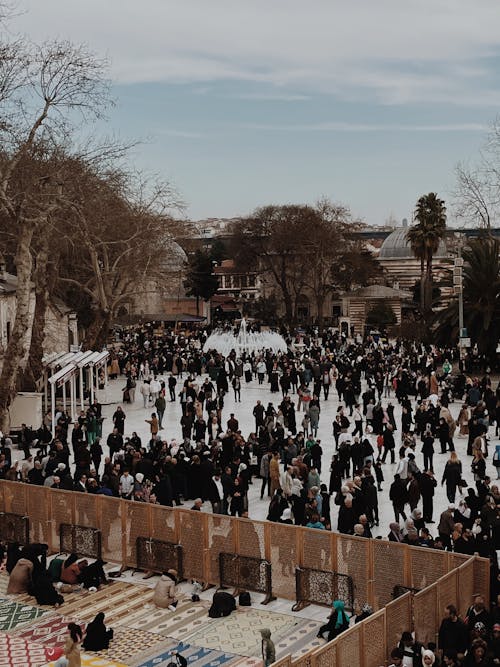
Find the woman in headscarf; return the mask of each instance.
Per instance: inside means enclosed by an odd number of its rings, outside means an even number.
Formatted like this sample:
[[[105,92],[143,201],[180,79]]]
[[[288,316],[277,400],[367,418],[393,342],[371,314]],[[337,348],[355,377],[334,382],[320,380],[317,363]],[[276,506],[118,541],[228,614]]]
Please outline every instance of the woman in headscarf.
[[[349,625],[349,617],[345,612],[344,602],[340,600],[335,600],[333,603],[333,609],[328,618],[327,623],[320,627],[317,637],[320,638],[324,638],[325,633],[328,633],[327,638],[327,642],[331,641],[344,631],[348,629]]]
[[[85,638],[82,645],[85,650],[92,651],[97,651],[104,650],[109,648],[109,643],[113,638],[113,630],[106,628],[104,621],[105,616],[102,612],[97,614],[92,622],[87,627]]]

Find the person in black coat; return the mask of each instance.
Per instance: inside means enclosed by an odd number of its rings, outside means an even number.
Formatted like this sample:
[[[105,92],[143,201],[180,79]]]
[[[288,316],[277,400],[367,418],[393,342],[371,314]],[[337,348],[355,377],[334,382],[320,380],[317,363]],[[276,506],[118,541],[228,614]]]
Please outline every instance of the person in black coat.
[[[426,523],[433,523],[433,499],[435,490],[437,483],[432,470],[425,470],[423,474],[418,477],[418,481],[422,500],[422,504],[423,518]]]
[[[113,638],[113,629],[107,629],[104,623],[105,614],[101,612],[95,616],[93,621],[87,626],[85,638],[82,644],[83,648],[88,651],[99,651],[109,649],[109,643]]]

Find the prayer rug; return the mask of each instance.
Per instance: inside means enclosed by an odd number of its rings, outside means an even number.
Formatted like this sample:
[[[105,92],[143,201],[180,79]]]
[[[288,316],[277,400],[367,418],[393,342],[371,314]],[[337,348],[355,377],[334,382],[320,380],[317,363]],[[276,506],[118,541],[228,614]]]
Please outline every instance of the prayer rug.
[[[291,653],[294,660],[313,648],[317,648],[324,645],[324,641],[316,637],[319,629],[323,623],[315,621],[309,621],[305,619],[300,619],[298,625],[279,639],[275,640],[276,655],[279,658]]]
[[[233,612],[229,617],[217,619],[209,625],[194,633],[187,638],[192,645],[201,646],[220,651],[237,654],[241,656],[261,656],[261,637],[259,632],[260,628],[269,628],[274,642],[294,630],[302,622],[300,618],[265,610],[249,609]]]
[[[174,643],[171,648],[154,653],[140,660],[132,661],[129,663],[129,667],[165,667],[172,662],[171,650],[175,650],[182,654],[187,660],[189,667],[215,667],[223,665],[227,667],[231,666],[241,660],[241,656],[237,656],[227,653],[182,643]]]
[[[39,667],[47,663],[50,658],[48,654],[47,647],[33,642],[28,642],[22,638],[0,633],[0,667]]]
[[[72,616],[64,616],[53,614],[55,615],[49,615],[41,621],[23,628],[16,631],[15,635],[27,640],[52,646],[63,647],[68,633],[67,628],[68,623],[73,622],[78,623],[84,632],[86,628],[86,623],[83,623]]]
[[[155,649],[155,645],[158,645],[158,651],[161,649],[166,650],[173,642],[160,635],[133,629],[121,627],[115,628],[113,640],[110,643],[109,649],[97,652],[95,655],[111,660],[128,663],[130,659],[140,654],[144,655],[144,652]]]
[[[8,600],[0,600],[0,630],[7,631],[11,630],[22,624],[30,622],[48,613],[48,612],[38,607],[23,604]]]
[[[180,600],[175,612],[150,605],[134,614],[129,614],[123,623],[128,627],[144,630],[180,640],[215,620],[208,617],[209,602],[204,600],[194,603],[187,599],[183,601]]]
[[[67,606],[65,604],[61,609],[67,615],[74,615],[83,620],[88,621],[92,620],[98,612],[104,612],[106,616],[106,624],[112,626],[123,621],[131,613],[143,608],[146,603],[152,599],[153,591],[147,588],[119,582],[105,586],[95,593],[84,592],[79,600]]]
[[[129,667],[126,664],[108,660],[99,656],[88,653],[81,653],[81,661],[82,667]],[[55,662],[50,662],[52,663],[48,663],[47,667],[54,667]]]

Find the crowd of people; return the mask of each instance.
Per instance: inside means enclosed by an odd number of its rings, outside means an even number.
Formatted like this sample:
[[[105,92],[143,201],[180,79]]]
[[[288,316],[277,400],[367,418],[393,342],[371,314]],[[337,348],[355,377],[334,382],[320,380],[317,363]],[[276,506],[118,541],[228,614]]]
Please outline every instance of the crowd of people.
[[[445,549],[467,554],[477,553],[491,560],[491,601],[496,604],[499,591],[497,551],[500,545],[500,485],[486,473],[489,459],[500,480],[500,385],[494,385],[487,369],[480,371],[472,354],[460,360],[454,350],[400,341],[390,342],[372,339],[352,341],[332,330],[287,338],[289,353],[260,352],[238,356],[234,350],[226,357],[215,351],[202,351],[208,332],[202,329],[181,337],[170,330],[156,336],[148,328],[130,331],[111,351],[109,374],[122,382],[123,400],[112,415],[113,428],[102,434],[102,407],[97,400],[72,423],[62,410],[56,415],[55,438],[50,438],[50,414],[36,433],[27,429],[19,441],[26,457],[13,463],[10,440],[4,437],[0,451],[0,477],[69,490],[75,490],[170,506],[188,503],[189,508],[236,516],[252,516],[249,488],[258,484],[261,499],[268,498],[267,520],[368,537],[376,536],[425,548]],[[127,427],[127,405],[139,402],[144,410],[144,430],[130,431]],[[273,400],[245,401],[245,385],[267,385]],[[385,531],[380,527],[379,504],[391,504],[395,517]],[[322,413],[327,400],[339,403],[333,423],[325,424]],[[447,505],[434,508],[434,498],[439,484],[446,488]],[[442,473],[437,477],[434,462],[437,455],[448,457]],[[331,460],[325,460],[325,433],[335,448]],[[249,433],[240,429],[240,420],[247,423],[251,414],[253,427]],[[167,403],[179,405],[175,422]],[[455,418],[449,407],[456,401],[461,409]],[[488,626],[488,638],[492,640],[493,626]],[[228,395],[234,408],[227,412]]]

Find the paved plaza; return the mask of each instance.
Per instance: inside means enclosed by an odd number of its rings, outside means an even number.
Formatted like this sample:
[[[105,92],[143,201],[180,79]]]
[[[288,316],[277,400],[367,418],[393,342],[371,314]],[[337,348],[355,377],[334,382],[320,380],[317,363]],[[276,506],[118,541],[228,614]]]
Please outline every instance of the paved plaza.
[[[135,430],[144,444],[150,439],[149,426],[145,421],[155,409],[143,407],[143,399],[139,392],[140,382],[137,383],[135,404],[120,404],[125,381],[124,375],[120,379],[110,381],[105,391],[100,392],[100,399],[103,404],[103,448],[107,454],[106,438],[112,427],[112,416],[118,404],[122,406],[127,417],[125,423],[125,435],[130,435]],[[243,379],[240,402],[235,402],[232,389],[225,395],[222,422],[223,429],[232,412],[238,420],[243,437],[256,430],[252,410],[258,399],[265,407],[271,401],[275,407],[282,401],[281,393],[270,393],[268,382],[260,386],[256,379],[247,384]],[[332,425],[339,404],[338,395],[332,386],[328,401],[321,399],[321,411],[318,434],[323,450],[321,481],[329,485],[329,467],[335,448]],[[389,523],[394,520],[392,505],[389,500],[389,489],[397,464],[386,462],[383,467],[385,481],[382,485],[383,490],[379,495],[379,525],[372,528],[373,537],[380,535],[386,537],[389,531]],[[445,464],[449,456],[440,454],[439,441],[434,442],[434,471],[438,484],[434,499],[434,521],[438,522],[440,512],[447,507],[448,501],[441,480]],[[182,442],[180,422],[181,414],[180,404],[168,402],[163,422],[164,429],[160,433],[162,438],[169,441],[174,438]],[[255,479],[248,492],[250,519],[266,520],[269,499],[260,500],[260,481]],[[464,478],[470,486],[475,486],[470,468],[472,457],[466,455],[467,438],[459,438],[456,433],[454,441],[456,450],[462,463]],[[494,480],[497,474],[492,462],[494,448],[500,441],[495,435],[495,430],[492,426],[489,431],[490,444],[486,473]],[[401,408],[393,394],[392,398],[382,399],[382,405],[386,406],[390,400],[395,407],[394,412],[398,429],[395,435],[396,443],[396,463],[401,435]],[[338,507],[331,501],[332,527],[335,531],[337,526]],[[418,467],[423,470],[423,458],[420,441],[415,451]],[[462,402],[456,401],[449,405],[453,417],[457,418]],[[300,430],[303,412],[296,412],[297,429]],[[206,502],[202,511],[211,511],[210,503]],[[180,391],[182,380],[178,379],[176,390]],[[431,533],[435,538],[437,531],[430,526]],[[376,448],[375,439],[372,435],[372,445]],[[196,381],[201,382],[207,376],[203,376]],[[492,384],[496,387],[498,378]],[[457,491],[456,503],[460,497]],[[353,423],[350,430],[354,429]]]

